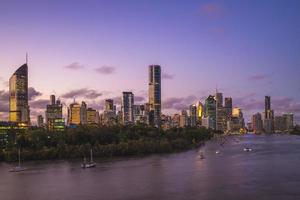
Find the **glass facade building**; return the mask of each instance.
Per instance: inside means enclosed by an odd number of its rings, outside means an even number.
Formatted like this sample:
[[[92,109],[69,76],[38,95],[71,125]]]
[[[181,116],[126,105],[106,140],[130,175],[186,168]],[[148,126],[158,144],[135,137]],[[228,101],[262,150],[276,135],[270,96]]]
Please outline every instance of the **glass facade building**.
[[[150,108],[149,119],[149,124],[154,126],[156,127],[160,127],[161,123],[161,67],[158,65],[150,65],[149,68],[149,104]]]

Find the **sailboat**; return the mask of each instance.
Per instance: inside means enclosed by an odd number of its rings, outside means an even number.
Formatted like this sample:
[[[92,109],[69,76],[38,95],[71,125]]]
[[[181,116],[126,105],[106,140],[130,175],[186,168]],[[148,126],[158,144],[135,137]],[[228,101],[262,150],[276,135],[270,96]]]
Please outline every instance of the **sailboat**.
[[[21,152],[20,154],[20,147],[18,150],[18,166],[16,166],[9,171],[10,172],[19,172],[27,170],[27,168],[22,167],[21,164],[21,160],[20,156]]]
[[[91,148],[90,153],[90,162],[88,162],[87,164],[86,159],[84,156],[84,161],[81,166],[83,168],[91,168],[96,167],[96,163],[93,162],[93,152]]]

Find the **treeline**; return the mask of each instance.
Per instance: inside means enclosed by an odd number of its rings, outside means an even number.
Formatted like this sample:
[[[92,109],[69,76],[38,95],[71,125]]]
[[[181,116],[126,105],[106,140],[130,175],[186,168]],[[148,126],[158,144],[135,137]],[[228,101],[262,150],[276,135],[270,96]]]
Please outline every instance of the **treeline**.
[[[211,131],[203,127],[199,128],[175,128],[167,130],[161,130],[140,125],[138,126],[95,127],[89,127],[81,126],[75,129],[67,129],[66,131],[54,133],[40,129],[34,130],[29,130],[24,133],[17,135],[15,141],[12,141],[5,145],[0,153],[0,161],[16,161],[18,158],[18,150],[20,147],[22,160],[64,159],[87,157],[89,156],[90,149],[93,149],[93,153],[95,157],[104,157],[138,155],[157,153],[164,153],[180,151],[195,147],[206,140],[210,139],[212,135]]]

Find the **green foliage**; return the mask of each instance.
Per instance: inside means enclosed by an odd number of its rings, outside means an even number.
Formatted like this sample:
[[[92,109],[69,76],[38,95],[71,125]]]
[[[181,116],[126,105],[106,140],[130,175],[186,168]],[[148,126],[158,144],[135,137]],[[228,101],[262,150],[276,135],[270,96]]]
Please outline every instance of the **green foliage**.
[[[18,157],[18,148],[21,148],[23,160],[59,159],[78,158],[89,155],[90,150],[92,147],[95,157],[104,157],[121,156],[138,155],[156,153],[162,153],[180,151],[194,147],[206,140],[210,139],[212,135],[210,130],[203,128],[175,128],[167,130],[163,130],[155,128],[151,128],[141,124],[134,126],[95,127],[81,126],[75,129],[68,129],[63,132],[49,132],[40,129],[27,131],[17,135],[16,141],[11,141],[0,153],[0,160],[11,161],[16,161]]]

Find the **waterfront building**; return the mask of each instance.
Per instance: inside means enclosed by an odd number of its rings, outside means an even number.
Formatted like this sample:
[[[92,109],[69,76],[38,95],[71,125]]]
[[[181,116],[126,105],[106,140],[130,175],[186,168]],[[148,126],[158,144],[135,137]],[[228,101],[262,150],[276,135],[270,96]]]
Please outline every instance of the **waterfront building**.
[[[28,101],[28,69],[27,60],[26,63],[17,69],[11,77],[10,76],[9,83],[9,120],[10,122],[23,123],[25,127],[26,126],[30,126],[30,111]]]
[[[149,68],[149,92],[148,90],[149,100],[149,125],[157,127],[160,127],[161,123],[161,67],[158,65],[150,65]]]
[[[87,123],[87,105],[83,100],[81,105],[80,112],[80,122],[82,125],[86,125]]]
[[[206,127],[208,129],[214,129],[215,125],[214,119],[213,121],[212,118],[208,116],[207,117],[203,117],[202,120],[202,126]]]
[[[97,111],[91,108],[88,108],[86,111],[87,120],[87,124],[89,125],[93,125],[98,124],[97,117]]]
[[[205,101],[205,117],[209,117],[212,122],[214,123],[213,127],[210,128],[215,129],[216,129],[216,101],[214,96],[210,95],[209,95],[207,99]]]
[[[113,111],[114,110],[115,111],[114,103],[113,99],[106,99],[105,102],[105,111]]]
[[[79,104],[75,102],[71,104],[70,105],[68,109],[68,126],[72,126],[74,125],[76,126],[80,124],[81,123],[80,121],[81,117],[80,112],[81,112],[81,108],[80,104]]]
[[[262,117],[260,113],[257,113],[253,115],[251,119],[252,123],[253,131],[254,133],[259,134],[263,132],[263,124]]]
[[[188,126],[189,126],[189,119],[188,114],[186,110],[182,110],[180,116],[179,127],[183,127],[181,128]]]
[[[51,95],[50,98],[50,104],[47,105],[45,114],[47,129],[49,131],[61,131],[65,129],[65,122],[63,118],[63,107],[59,99],[56,101],[55,95]]]
[[[294,115],[291,113],[286,113],[288,114],[283,114],[283,117],[285,121],[285,130],[288,131],[292,130],[294,127]]]
[[[265,96],[265,104],[264,121],[264,129],[266,133],[273,133],[274,131],[274,112],[271,108],[271,97],[269,96]]]
[[[274,131],[277,132],[281,132],[285,131],[287,126],[286,125],[286,121],[284,117],[285,116],[275,116],[274,119]]]
[[[123,125],[126,125],[134,123],[133,109],[134,101],[134,96],[132,92],[123,92],[122,99],[121,111],[122,113],[122,121]]]
[[[192,127],[198,126],[197,125],[198,118],[197,113],[197,106],[195,105],[190,105],[189,110],[189,118],[190,120],[189,125]]]
[[[232,98],[230,97],[226,97],[225,99],[225,103],[224,107],[226,112],[227,119],[229,119],[232,115],[233,104],[232,103]]]
[[[40,128],[44,127],[44,119],[42,115],[38,115],[37,118],[37,126]]]
[[[203,104],[199,101],[199,103],[198,101],[196,105],[197,109],[197,124],[200,125],[201,125],[202,121],[202,117],[204,116],[204,108]]]

